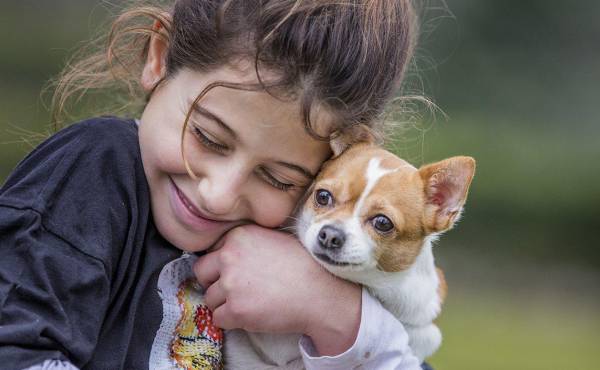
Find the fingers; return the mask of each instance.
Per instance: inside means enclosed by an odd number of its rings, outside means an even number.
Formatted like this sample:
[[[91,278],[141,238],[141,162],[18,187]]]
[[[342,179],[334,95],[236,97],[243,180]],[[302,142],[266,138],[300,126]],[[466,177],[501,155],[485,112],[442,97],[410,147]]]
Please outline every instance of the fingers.
[[[240,326],[234,323],[233,317],[227,304],[224,304],[213,310],[213,321],[216,326],[225,330],[240,328]]]
[[[209,253],[199,258],[194,264],[193,268],[196,278],[202,287],[206,289],[219,279],[220,275],[220,271],[221,267],[218,253]]]
[[[207,250],[207,253],[210,253],[220,249],[221,248],[222,248],[225,243],[227,237],[223,236],[212,246]]]
[[[220,280],[218,280],[207,288],[205,292],[204,297],[204,302],[213,312],[217,308],[225,304],[226,300],[226,294],[225,290],[221,287]]]

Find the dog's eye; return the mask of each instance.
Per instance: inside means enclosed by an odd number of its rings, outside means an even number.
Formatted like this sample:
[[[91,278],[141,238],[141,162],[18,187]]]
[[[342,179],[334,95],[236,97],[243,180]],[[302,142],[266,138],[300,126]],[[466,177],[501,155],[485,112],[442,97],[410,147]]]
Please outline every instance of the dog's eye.
[[[377,215],[371,221],[373,226],[377,231],[385,233],[391,231],[394,227],[394,225],[391,220],[387,217],[383,215]]]
[[[316,191],[315,196],[316,203],[322,206],[332,206],[333,204],[333,198],[332,194],[328,191],[323,189],[320,189]]]

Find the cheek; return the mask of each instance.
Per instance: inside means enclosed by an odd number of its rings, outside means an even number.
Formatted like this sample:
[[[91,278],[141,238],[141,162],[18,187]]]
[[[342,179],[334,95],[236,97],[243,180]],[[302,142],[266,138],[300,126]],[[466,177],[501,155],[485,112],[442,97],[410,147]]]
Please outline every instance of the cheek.
[[[150,127],[140,127],[140,144],[146,158],[152,161],[152,166],[161,169],[172,169],[182,167],[183,160],[181,155],[180,134],[172,133],[168,130],[160,129],[155,130]]]
[[[167,146],[162,147],[160,146],[155,146],[148,157],[150,163],[145,163],[146,167],[149,167],[146,169],[150,186],[156,186],[159,182],[166,181],[166,176],[174,176],[187,175],[182,157],[180,152]]]
[[[156,165],[162,171],[171,174],[184,174],[188,172],[185,169],[184,161],[180,151],[172,147],[165,146],[164,148],[157,147]]]
[[[272,228],[280,226],[285,222],[286,222],[294,209],[299,197],[276,190],[275,192],[268,191],[253,199],[254,216],[254,221],[261,226]]]
[[[159,169],[180,172],[183,167],[183,161],[181,151],[181,138],[185,116],[182,111],[172,106],[174,104],[163,104],[164,95],[154,97],[147,106],[142,117],[142,123],[139,128],[140,142],[155,166]],[[186,133],[185,138],[186,157],[193,157],[193,141],[190,133]]]

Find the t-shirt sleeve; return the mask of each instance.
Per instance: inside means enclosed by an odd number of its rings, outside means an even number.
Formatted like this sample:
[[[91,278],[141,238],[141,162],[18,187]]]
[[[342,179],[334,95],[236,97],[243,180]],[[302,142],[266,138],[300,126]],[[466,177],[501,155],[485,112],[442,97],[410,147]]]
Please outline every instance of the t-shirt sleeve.
[[[142,221],[139,216],[148,213],[147,187],[140,158],[137,131],[134,122],[105,117],[74,124],[60,131],[34,149],[15,169],[0,190],[0,369],[21,369],[45,363],[65,362],[80,368],[91,359],[108,309],[127,272],[131,257],[143,242],[144,234],[136,231]]]
[[[83,252],[47,229],[38,213],[32,210],[0,206],[0,283],[0,357],[3,369],[22,369],[43,363],[48,360],[68,361],[79,367],[86,363],[92,355],[107,305],[109,283],[103,262]]]
[[[137,132],[134,122],[108,117],[101,117],[74,124],[60,131],[38,146],[17,166],[0,191],[0,205],[28,208],[39,213],[46,228],[51,230],[68,244],[75,246],[81,251],[104,261],[110,277],[114,278],[122,256],[124,245],[140,245],[142,240],[129,240],[134,236],[139,236],[135,228],[141,222],[139,215],[147,213],[149,205],[147,185],[141,161]]]
[[[413,355],[408,343],[408,336],[402,324],[374,298],[363,287],[362,296],[361,323],[355,343],[345,352],[336,356],[319,356],[315,349],[309,337],[303,336],[300,341],[300,349],[306,370],[335,370],[358,369],[381,370],[393,369],[400,370],[421,370],[418,359]]]

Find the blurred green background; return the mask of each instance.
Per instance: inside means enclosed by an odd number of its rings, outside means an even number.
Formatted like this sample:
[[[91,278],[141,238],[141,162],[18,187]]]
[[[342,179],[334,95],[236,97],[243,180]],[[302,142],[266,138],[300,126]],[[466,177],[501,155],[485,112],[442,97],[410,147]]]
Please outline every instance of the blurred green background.
[[[431,361],[437,369],[457,370],[484,369],[563,370],[600,368],[598,345],[600,341],[600,247],[597,236],[600,229],[600,131],[598,112],[600,104],[600,1],[449,0],[428,2],[423,14],[422,35],[415,66],[408,77],[408,90],[427,94],[448,116],[424,114],[421,121],[398,132],[393,149],[416,165],[459,154],[473,155],[479,164],[465,212],[457,228],[443,237],[436,248],[437,262],[445,271],[451,289],[440,321],[445,343]],[[70,54],[96,31],[108,13],[102,2],[89,0],[35,1],[2,0],[0,6],[0,184],[31,147],[22,141],[23,130],[42,131],[48,129],[49,115],[39,96],[46,81],[57,74]]]

